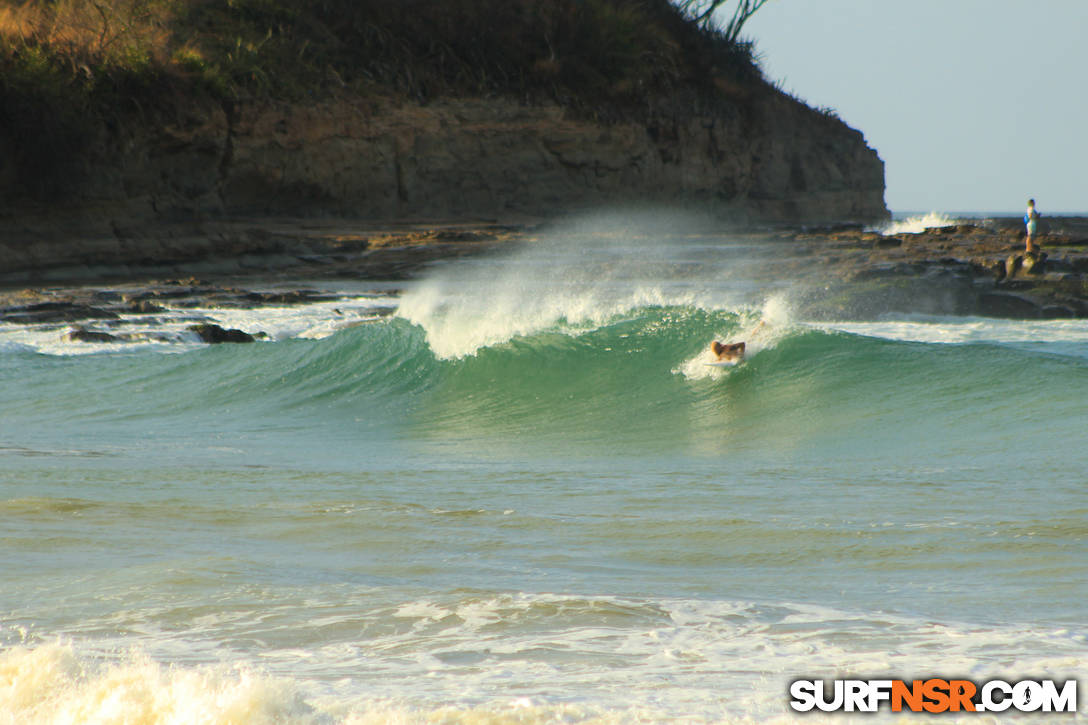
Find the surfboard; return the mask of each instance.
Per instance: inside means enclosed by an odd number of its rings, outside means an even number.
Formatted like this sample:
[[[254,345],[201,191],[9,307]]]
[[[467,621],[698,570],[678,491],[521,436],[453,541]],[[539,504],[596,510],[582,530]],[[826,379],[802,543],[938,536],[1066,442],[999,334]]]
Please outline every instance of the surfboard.
[[[737,360],[723,360],[719,361],[705,363],[706,366],[717,367],[731,367],[736,365],[741,361]]]

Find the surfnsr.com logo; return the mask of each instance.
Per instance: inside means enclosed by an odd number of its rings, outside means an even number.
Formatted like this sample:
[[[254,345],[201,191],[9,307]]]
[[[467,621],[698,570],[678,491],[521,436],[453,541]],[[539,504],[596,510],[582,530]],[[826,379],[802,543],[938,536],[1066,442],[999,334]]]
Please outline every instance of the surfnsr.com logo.
[[[886,679],[859,680],[849,679],[832,681],[827,688],[823,680],[796,680],[789,686],[790,706],[794,711],[807,712],[816,709],[826,712],[876,712],[886,703],[892,712],[1003,712],[1011,709],[1022,712],[1077,712],[1077,680],[1068,680],[1060,684],[1052,680],[1024,680],[1013,683],[993,679],[980,685],[968,680],[931,678],[910,681]]]

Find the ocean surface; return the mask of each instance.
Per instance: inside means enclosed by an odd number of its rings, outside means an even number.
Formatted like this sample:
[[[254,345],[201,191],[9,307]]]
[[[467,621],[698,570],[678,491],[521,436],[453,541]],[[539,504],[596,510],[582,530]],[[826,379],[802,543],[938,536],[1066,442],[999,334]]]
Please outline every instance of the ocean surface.
[[[327,283],[341,299],[304,306],[247,310],[175,310],[131,319],[146,341],[111,344],[66,342],[64,325],[0,325],[0,725],[71,723],[432,723],[821,722],[788,709],[788,683],[797,678],[960,676],[974,680],[1081,677],[1088,656],[1088,322],[910,316],[862,320],[808,320],[796,303],[796,282],[774,272],[786,248],[761,249],[662,214],[639,222],[602,216],[569,223],[507,253],[435,265],[398,289],[363,280]],[[183,329],[198,316],[270,336],[253,345],[202,346]],[[705,365],[711,340],[748,341],[746,361],[728,370]],[[962,718],[975,723],[1021,719],[1007,715]]]

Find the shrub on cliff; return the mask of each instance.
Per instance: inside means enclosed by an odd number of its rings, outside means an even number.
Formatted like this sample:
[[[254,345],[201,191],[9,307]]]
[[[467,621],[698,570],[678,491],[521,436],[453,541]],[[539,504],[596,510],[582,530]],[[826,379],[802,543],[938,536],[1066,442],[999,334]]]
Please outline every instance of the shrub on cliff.
[[[236,93],[296,95],[347,87],[359,92],[397,92],[421,100],[449,94],[543,96],[564,102],[600,103],[628,99],[639,93],[693,85],[707,90],[715,76],[727,76],[733,81],[758,77],[747,46],[694,23],[666,0],[345,0],[203,0],[186,4],[175,21],[174,42],[206,59]]]
[[[74,173],[48,173],[73,162],[96,122],[101,126],[120,114],[146,113],[160,104],[199,94],[231,102],[241,99],[271,97],[295,99],[338,93],[405,96],[422,102],[442,96],[505,96],[527,101],[552,100],[600,116],[645,112],[653,98],[671,94],[689,98],[716,98],[722,90],[760,82],[749,47],[691,19],[668,0],[31,0],[0,9],[0,146],[6,134],[18,173],[37,168],[41,188],[26,190],[45,197],[61,191]]]
[[[30,51],[49,56],[53,65],[70,73],[72,84],[93,85],[100,76],[175,76],[181,82],[203,81],[219,93],[295,95],[350,86],[354,90],[395,91],[422,98],[446,94],[542,94],[601,102],[643,91],[695,85],[708,88],[716,75],[747,81],[758,76],[746,45],[693,21],[666,0],[285,0],[31,0],[0,10],[0,57],[9,73],[18,73],[21,66],[11,60]]]

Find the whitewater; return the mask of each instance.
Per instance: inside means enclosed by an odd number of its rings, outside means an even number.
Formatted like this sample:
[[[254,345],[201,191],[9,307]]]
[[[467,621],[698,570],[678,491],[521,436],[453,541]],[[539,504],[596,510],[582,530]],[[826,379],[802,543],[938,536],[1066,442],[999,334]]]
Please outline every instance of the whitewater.
[[[502,253],[439,264],[397,290],[363,281],[339,283],[335,300],[290,307],[175,309],[129,319],[132,342],[71,343],[65,325],[0,325],[0,723],[590,723],[823,722],[857,718],[792,713],[788,685],[797,678],[957,676],[979,681],[1080,677],[1088,660],[1088,527],[1087,470],[1088,322],[900,315],[867,319],[808,319],[804,303],[814,292],[777,272],[789,249],[742,242],[684,215],[654,213],[636,217],[596,215],[558,225]],[[186,330],[195,315],[268,335],[252,345],[204,346]],[[744,363],[727,370],[706,365],[711,340],[748,342]],[[942,718],[946,722],[1038,721],[1006,713]],[[912,721],[885,711],[870,721]]]

